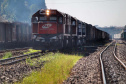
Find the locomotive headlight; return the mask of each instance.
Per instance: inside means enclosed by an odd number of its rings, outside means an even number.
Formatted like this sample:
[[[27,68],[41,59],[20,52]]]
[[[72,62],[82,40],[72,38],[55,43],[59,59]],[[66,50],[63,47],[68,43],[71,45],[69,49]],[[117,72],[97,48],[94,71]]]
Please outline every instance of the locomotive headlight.
[[[45,11],[48,13],[49,13],[49,10]]]
[[[46,10],[46,14],[49,15],[50,11],[48,10]]]
[[[46,14],[49,15],[49,13]]]

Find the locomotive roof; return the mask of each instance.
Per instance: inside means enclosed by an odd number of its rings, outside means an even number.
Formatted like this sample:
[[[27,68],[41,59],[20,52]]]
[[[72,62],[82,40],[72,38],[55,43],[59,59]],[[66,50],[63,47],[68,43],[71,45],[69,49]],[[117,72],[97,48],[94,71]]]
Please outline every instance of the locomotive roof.
[[[65,13],[59,11],[55,9],[41,9],[39,10],[35,13],[32,15],[33,16],[31,17],[40,15],[40,11],[44,11],[48,10],[55,11],[63,16],[65,16]]]

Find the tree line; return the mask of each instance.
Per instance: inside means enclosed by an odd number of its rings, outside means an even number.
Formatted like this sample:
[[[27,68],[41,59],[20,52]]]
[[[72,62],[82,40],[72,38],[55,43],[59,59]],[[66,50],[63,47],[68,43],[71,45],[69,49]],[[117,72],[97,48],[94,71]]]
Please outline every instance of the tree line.
[[[30,21],[32,14],[36,12],[38,10],[42,8],[42,9],[46,9],[45,0],[0,0],[0,17],[1,17],[6,20],[10,22],[15,21],[22,22],[26,22],[30,23]]]

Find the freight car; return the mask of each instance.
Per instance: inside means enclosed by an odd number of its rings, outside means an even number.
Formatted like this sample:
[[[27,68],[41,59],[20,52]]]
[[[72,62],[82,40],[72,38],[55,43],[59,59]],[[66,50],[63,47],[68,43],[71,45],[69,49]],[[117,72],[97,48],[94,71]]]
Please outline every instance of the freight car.
[[[28,25],[30,24],[15,22],[12,23],[8,22],[0,22],[0,50],[3,49],[17,48],[22,47],[26,47],[31,41],[31,34],[32,36],[31,31],[31,26]]]
[[[81,46],[82,45],[89,41],[95,41],[100,39],[104,39],[108,38],[107,33],[100,30],[99,30],[90,24],[88,24],[79,20],[76,18],[69,15],[70,14],[63,13],[57,10],[52,9],[48,10],[47,8],[46,10],[40,9],[42,10],[38,10],[34,15],[33,13],[31,21],[32,23],[32,30],[34,46],[35,49],[50,50],[60,49],[65,48]]]
[[[126,40],[126,28],[122,30],[121,34],[121,38],[122,40]]]

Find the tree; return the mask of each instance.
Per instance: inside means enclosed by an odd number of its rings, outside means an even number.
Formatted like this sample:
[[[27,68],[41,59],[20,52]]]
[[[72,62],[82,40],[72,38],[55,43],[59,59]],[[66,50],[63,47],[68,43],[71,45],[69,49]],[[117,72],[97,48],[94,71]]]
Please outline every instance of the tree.
[[[38,10],[42,8],[45,9],[46,9],[45,2],[45,0],[1,0],[0,3],[1,7],[0,8],[0,15],[3,15],[1,16],[5,18],[9,21],[17,21],[26,22],[30,22],[31,17],[33,13],[34,13]]]

